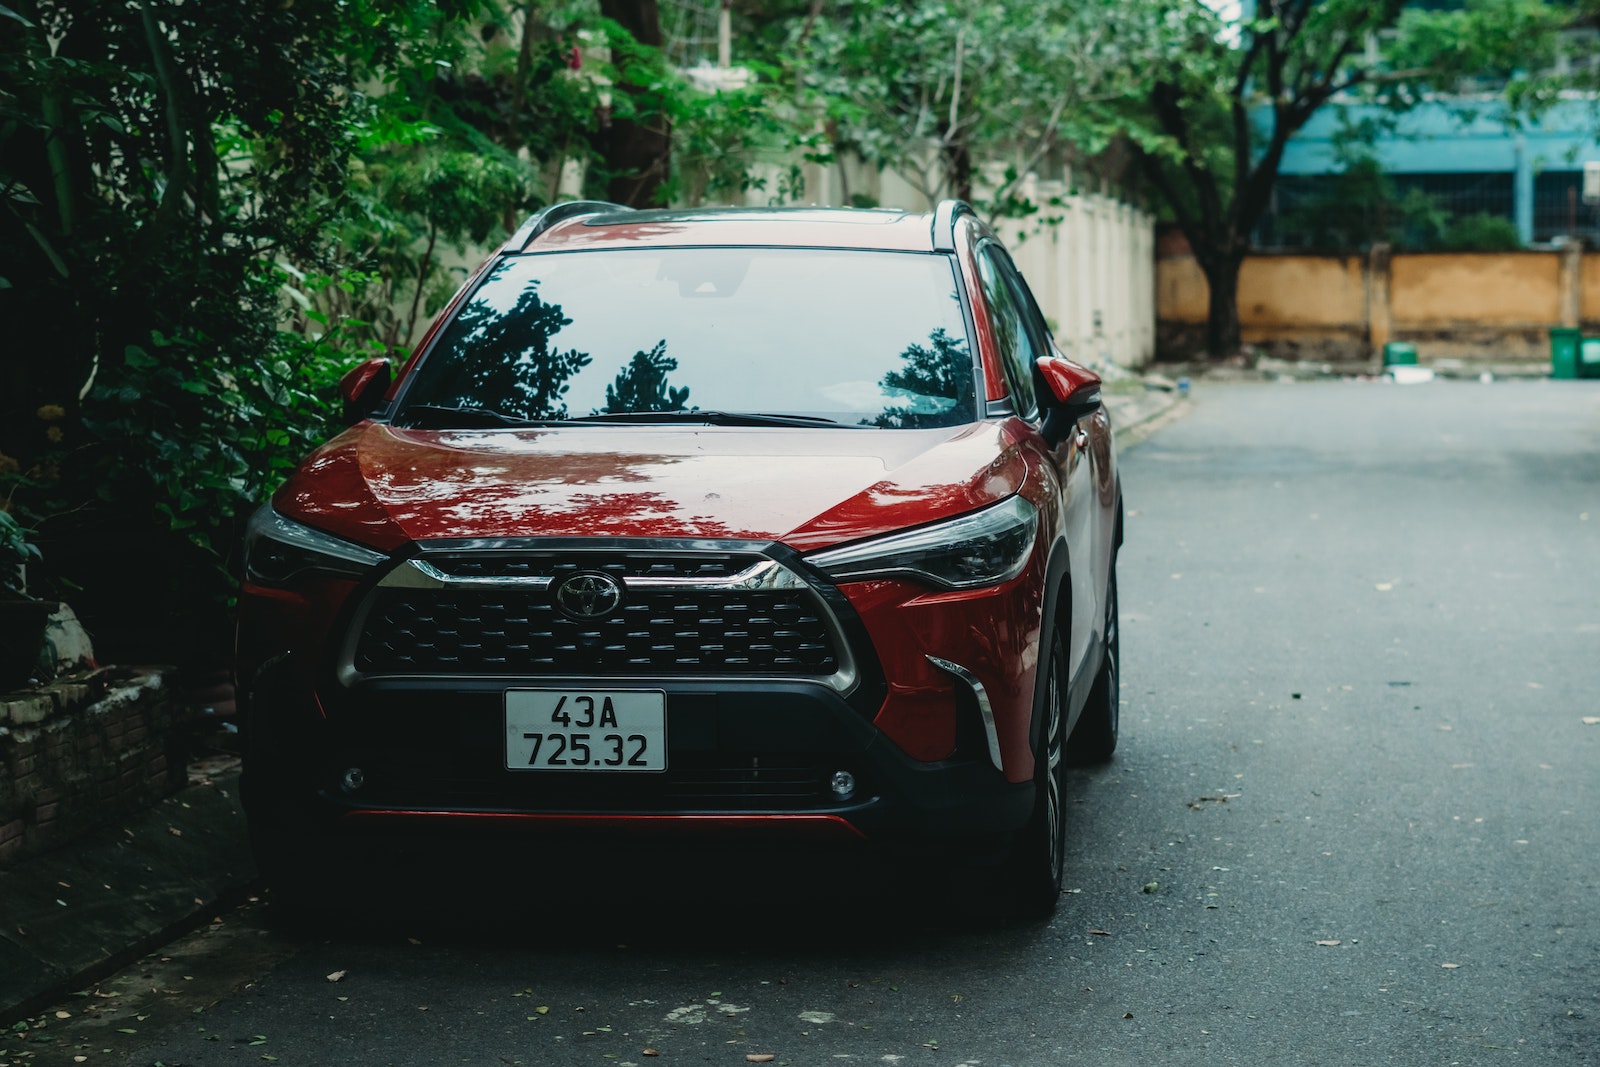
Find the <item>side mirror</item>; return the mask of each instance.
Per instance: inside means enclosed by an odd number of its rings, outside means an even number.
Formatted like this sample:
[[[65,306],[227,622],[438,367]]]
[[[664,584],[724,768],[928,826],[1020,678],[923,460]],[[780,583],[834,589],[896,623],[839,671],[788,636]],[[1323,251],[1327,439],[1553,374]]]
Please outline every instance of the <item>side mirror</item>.
[[[1063,358],[1041,358],[1035,361],[1037,372],[1045,387],[1044,406],[1047,412],[1041,432],[1052,449],[1068,435],[1079,420],[1094,413],[1102,407],[1101,380],[1094,372]]]
[[[346,373],[340,380],[339,389],[343,402],[343,417],[346,424],[353,424],[369,416],[380,407],[392,381],[393,375],[392,365],[388,359],[377,357],[363,362]]]

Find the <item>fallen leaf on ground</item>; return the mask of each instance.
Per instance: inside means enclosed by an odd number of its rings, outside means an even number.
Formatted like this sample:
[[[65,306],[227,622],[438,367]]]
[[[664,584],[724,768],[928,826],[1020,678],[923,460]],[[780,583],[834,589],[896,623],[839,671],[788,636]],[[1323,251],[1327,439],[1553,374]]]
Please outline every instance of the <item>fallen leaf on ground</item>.
[[[547,1015],[551,1009],[547,1006],[539,1006],[535,1008],[535,1013],[539,1015]]]
[[[1393,583],[1387,582],[1377,583],[1375,589],[1379,591],[1389,591],[1393,589]]]
[[[331,983],[336,983],[341,981],[348,975],[346,970],[341,969],[330,973],[326,976],[326,980]]]
[[[1088,935],[1103,936],[1112,936],[1110,932],[1100,929],[1092,929],[1088,931]]]
[[[175,827],[169,826],[168,829],[169,834],[179,837],[183,835],[181,829]]]
[[[752,1053],[745,1056],[746,1062],[757,1063],[766,1063],[775,1060],[775,1054],[765,1053],[760,1054]]]
[[[1154,894],[1159,888],[1159,882],[1153,881],[1145,884],[1142,888],[1142,892],[1146,894]]]
[[[1135,1017],[1132,1012],[1128,1012],[1123,1015],[1122,1019],[1131,1019]]]
[[[660,1056],[660,1052],[653,1048],[646,1048],[642,1050],[641,1055],[648,1057],[656,1057]]]
[[[1335,939],[1331,939],[1327,940],[1319,940],[1315,941],[1315,945],[1322,946],[1333,947],[1338,946],[1342,943],[1341,940]]]
[[[1461,965],[1457,963],[1442,963],[1441,967],[1445,969],[1458,969]]]
[[[1592,716],[1586,716],[1582,718],[1582,722],[1587,725],[1600,725],[1600,717]]]

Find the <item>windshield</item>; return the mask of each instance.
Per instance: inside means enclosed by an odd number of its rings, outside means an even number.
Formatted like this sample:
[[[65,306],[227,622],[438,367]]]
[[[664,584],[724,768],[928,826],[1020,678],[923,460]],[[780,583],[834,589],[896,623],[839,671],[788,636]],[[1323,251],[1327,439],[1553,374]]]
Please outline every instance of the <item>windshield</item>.
[[[698,421],[696,415],[759,415],[809,424],[891,428],[936,427],[974,421],[975,372],[949,257],[914,253],[742,248],[674,248],[552,253],[515,257],[499,263],[445,330],[414,376],[394,421],[403,425],[478,425],[610,417],[632,421]]]

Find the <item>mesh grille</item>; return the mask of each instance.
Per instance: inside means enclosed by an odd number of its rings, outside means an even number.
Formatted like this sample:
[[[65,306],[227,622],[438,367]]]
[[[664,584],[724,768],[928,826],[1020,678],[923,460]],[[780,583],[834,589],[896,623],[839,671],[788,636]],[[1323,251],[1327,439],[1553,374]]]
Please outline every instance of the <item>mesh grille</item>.
[[[555,610],[545,594],[498,590],[478,592],[380,589],[357,645],[355,666],[366,674],[586,674],[593,673],[830,675],[838,669],[838,657],[828,629],[809,595],[799,590],[751,592],[632,591],[618,614],[599,622],[575,622]]]

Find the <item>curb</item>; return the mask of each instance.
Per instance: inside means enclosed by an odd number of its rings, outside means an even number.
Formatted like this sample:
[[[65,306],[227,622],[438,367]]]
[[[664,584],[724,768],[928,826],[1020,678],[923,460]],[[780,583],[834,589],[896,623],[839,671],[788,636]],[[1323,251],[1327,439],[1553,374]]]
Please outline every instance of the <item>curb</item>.
[[[1158,390],[1147,390],[1141,393],[1107,393],[1105,403],[1110,412],[1118,450],[1125,450],[1142,442],[1162,427],[1188,413],[1194,406],[1194,402],[1174,391]]]
[[[214,761],[190,767],[191,784],[120,825],[105,827],[63,847],[0,872],[0,1026],[6,1026],[115,971],[200,924],[219,907],[241,896],[256,878],[239,801],[237,760],[217,766]]]

